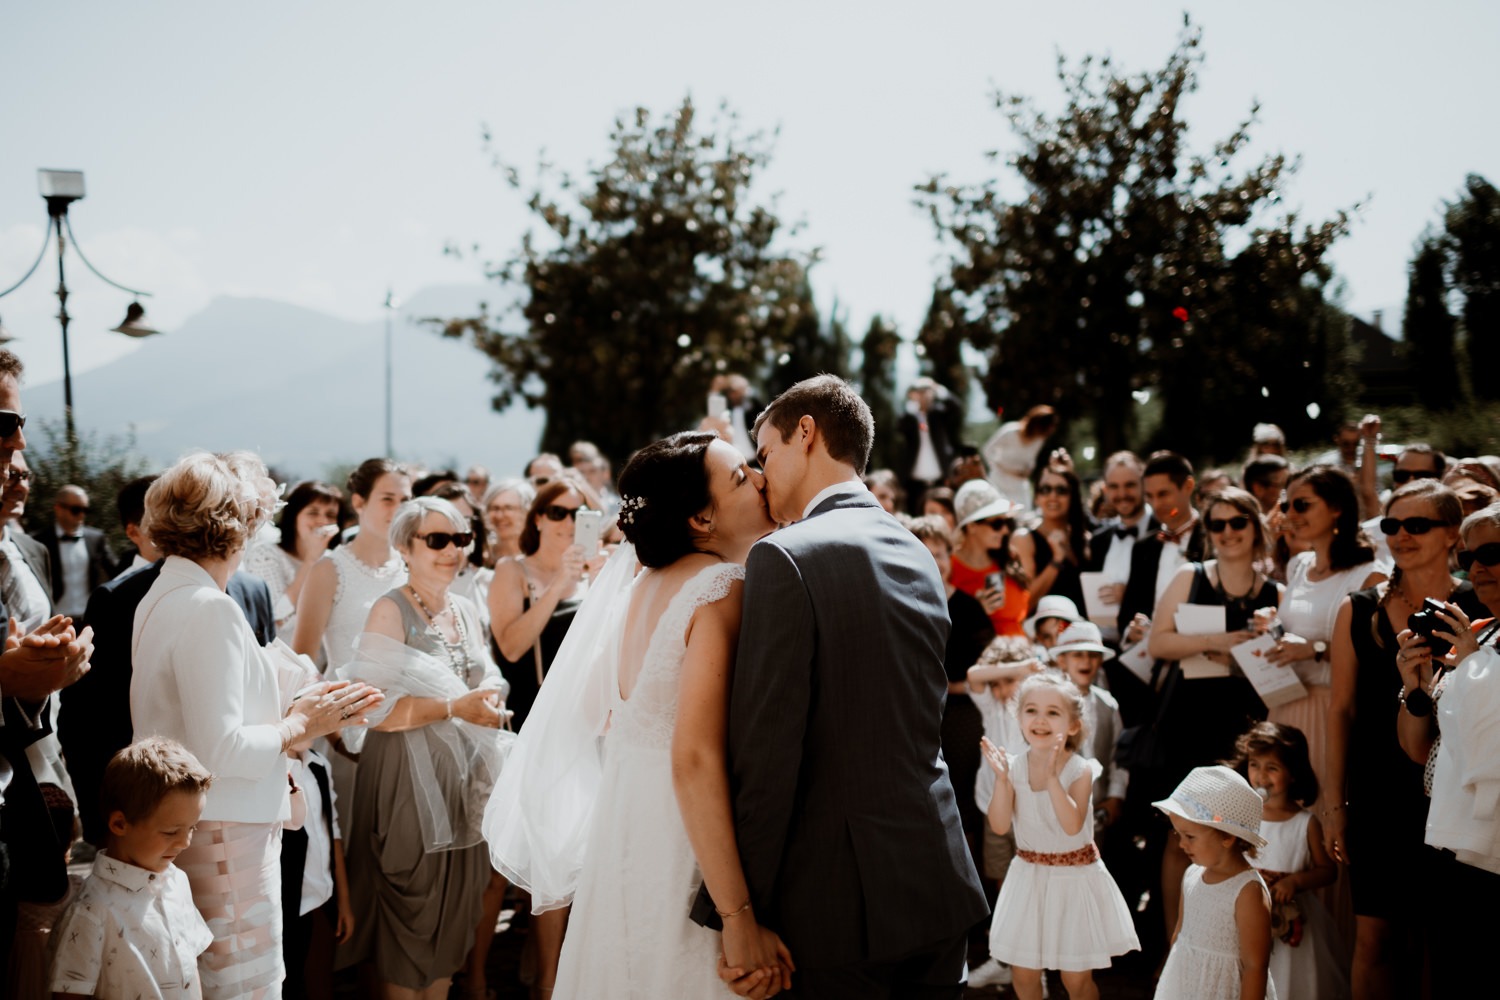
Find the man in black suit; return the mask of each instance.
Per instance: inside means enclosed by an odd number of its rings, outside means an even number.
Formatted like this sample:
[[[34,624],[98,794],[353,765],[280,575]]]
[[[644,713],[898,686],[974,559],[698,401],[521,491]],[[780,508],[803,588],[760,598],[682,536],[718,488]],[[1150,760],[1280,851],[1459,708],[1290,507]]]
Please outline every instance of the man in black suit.
[[[139,550],[139,565],[97,588],[88,601],[87,616],[94,624],[97,640],[91,673],[62,694],[59,731],[70,774],[79,797],[79,813],[86,841],[102,849],[108,831],[97,800],[104,769],[114,754],[133,741],[133,727],[129,709],[130,686],[133,673],[131,653],[135,611],[160,574],[161,554],[139,528],[144,515],[146,494],[156,475],[135,479],[122,488],[116,500],[121,522]],[[263,580],[238,570],[230,576],[226,590],[244,612],[262,646],[276,638],[270,591]]]
[[[963,416],[960,404],[947,389],[927,376],[916,380],[908,391],[905,409],[897,422],[902,444],[900,466],[896,471],[907,494],[909,513],[922,513],[922,496],[929,488],[941,484],[960,441]]]
[[[74,633],[71,621],[52,620],[25,636],[11,636],[8,609],[0,597],[0,712],[0,969],[8,968],[18,901],[54,903],[66,893],[65,843],[61,842],[26,753],[27,747],[51,733],[48,699],[55,692],[77,681],[88,669],[92,648],[90,632]],[[22,363],[13,353],[0,347],[0,469],[9,469],[13,454],[25,448],[24,421],[19,391]]]
[[[32,535],[47,548],[52,566],[53,599],[58,612],[73,618],[80,628],[86,622],[85,613],[89,597],[94,589],[114,576],[116,560],[102,531],[84,524],[89,508],[89,496],[80,486],[66,484],[57,492],[54,503],[54,525],[35,530]]]
[[[729,744],[736,833],[750,899],[713,900],[700,892],[693,918],[707,925],[753,911],[757,920],[781,934],[796,963],[792,994],[817,997],[961,996],[968,931],[987,915],[986,901],[963,837],[955,796],[940,751],[939,727],[946,690],[944,652],[950,626],[944,589],[930,554],[898,521],[885,513],[861,482],[873,438],[873,422],[865,402],[842,380],[826,375],[803,381],[782,395],[758,418],[755,429],[770,516],[788,526],[755,544],[747,561],[743,619],[730,703]]]
[[[1143,481],[1144,463],[1132,451],[1119,451],[1107,457],[1101,467],[1106,499],[1114,514],[1092,527],[1088,570],[1104,573],[1109,581],[1104,586],[1107,604],[1121,604],[1131,572],[1131,557],[1135,544],[1153,536],[1162,526],[1145,502]],[[1115,624],[1100,625],[1105,642],[1118,646],[1120,633]]]

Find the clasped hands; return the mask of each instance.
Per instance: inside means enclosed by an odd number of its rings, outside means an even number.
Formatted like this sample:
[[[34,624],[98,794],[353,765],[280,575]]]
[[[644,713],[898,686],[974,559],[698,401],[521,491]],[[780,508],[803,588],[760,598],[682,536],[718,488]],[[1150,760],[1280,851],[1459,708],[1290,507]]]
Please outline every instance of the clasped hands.
[[[29,632],[20,635],[15,618],[10,618],[3,652],[0,656],[0,694],[29,702],[39,702],[53,693],[78,681],[89,670],[93,647],[93,630],[89,626],[76,634],[71,618],[58,614]]]
[[[718,962],[718,974],[735,994],[757,1000],[774,996],[790,987],[795,965],[786,946],[775,932],[758,924],[751,909],[726,917],[721,941],[723,950]]]

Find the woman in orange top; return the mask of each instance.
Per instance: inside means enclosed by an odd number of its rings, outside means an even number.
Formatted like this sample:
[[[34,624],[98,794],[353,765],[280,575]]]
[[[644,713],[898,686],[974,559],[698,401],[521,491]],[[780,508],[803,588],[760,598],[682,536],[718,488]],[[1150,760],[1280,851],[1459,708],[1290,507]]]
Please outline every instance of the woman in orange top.
[[[1028,615],[1029,603],[1026,582],[1009,548],[1009,540],[1014,527],[1014,515],[1019,509],[985,480],[972,480],[962,485],[953,499],[959,527],[959,547],[953,552],[951,582],[955,587],[975,597],[989,614],[997,635],[1026,637],[1023,624]]]

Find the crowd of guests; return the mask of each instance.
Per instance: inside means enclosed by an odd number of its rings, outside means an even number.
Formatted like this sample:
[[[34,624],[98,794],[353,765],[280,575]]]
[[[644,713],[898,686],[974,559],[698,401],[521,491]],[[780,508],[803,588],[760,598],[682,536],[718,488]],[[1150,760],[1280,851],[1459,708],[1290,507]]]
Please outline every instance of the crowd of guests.
[[[995,920],[968,982],[1040,997],[1050,968],[1073,996],[1094,995],[1090,971],[1137,947],[1169,995],[1212,995],[1192,954],[1211,953],[1210,898],[1221,884],[1265,895],[1266,930],[1236,911],[1226,925],[1239,953],[1232,995],[1253,995],[1255,975],[1286,997],[1450,995],[1478,979],[1491,915],[1434,923],[1457,902],[1500,887],[1500,697],[1491,609],[1500,610],[1500,459],[1453,460],[1421,444],[1398,453],[1386,488],[1376,418],[1340,429],[1333,452],[1298,467],[1274,427],[1260,426],[1242,469],[1198,473],[1183,455],[1114,453],[1086,483],[1066,450],[1044,451],[1057,415],[1037,406],[977,448],[963,445],[960,406],[940,384],[920,381],[900,421],[906,467],[868,473],[868,488],[931,551],[948,594],[950,625],[942,745],[972,854],[995,900]],[[588,442],[535,458],[510,479],[365,460],[342,485],[308,480],[285,490],[252,453],[194,453],[115,497],[133,556],[119,560],[87,519],[90,497],[76,485],[58,489],[52,524],[20,532],[28,491],[18,358],[0,349],[0,456],[9,476],[0,509],[0,591],[10,623],[0,669],[4,885],[0,946],[10,954],[6,996],[123,995],[331,996],[335,968],[359,967],[361,983],[389,998],[487,996],[486,957],[510,886],[491,866],[479,825],[511,732],[520,729],[617,530],[610,463]],[[524,972],[538,997],[550,994],[568,921],[565,906],[529,915]],[[745,448],[758,406],[743,377],[716,382],[704,426]],[[1073,886],[1035,860],[1061,852],[1094,874]],[[1041,906],[1088,909],[1031,940]],[[591,512],[602,514],[603,545],[585,549],[576,527]],[[94,863],[87,882],[65,875],[68,857]]]

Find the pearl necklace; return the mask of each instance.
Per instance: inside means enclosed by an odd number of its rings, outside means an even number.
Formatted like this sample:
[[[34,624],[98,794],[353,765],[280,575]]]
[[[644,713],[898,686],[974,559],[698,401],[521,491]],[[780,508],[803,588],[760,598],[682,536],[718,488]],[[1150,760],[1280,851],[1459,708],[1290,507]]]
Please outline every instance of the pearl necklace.
[[[467,647],[467,632],[462,617],[457,611],[450,596],[447,607],[448,612],[451,613],[458,636],[457,642],[450,642],[436,624],[436,617],[413,586],[408,582],[407,589],[420,610],[427,619],[428,629],[440,642],[449,660],[451,668],[459,680],[467,682],[468,673],[472,663]]]

